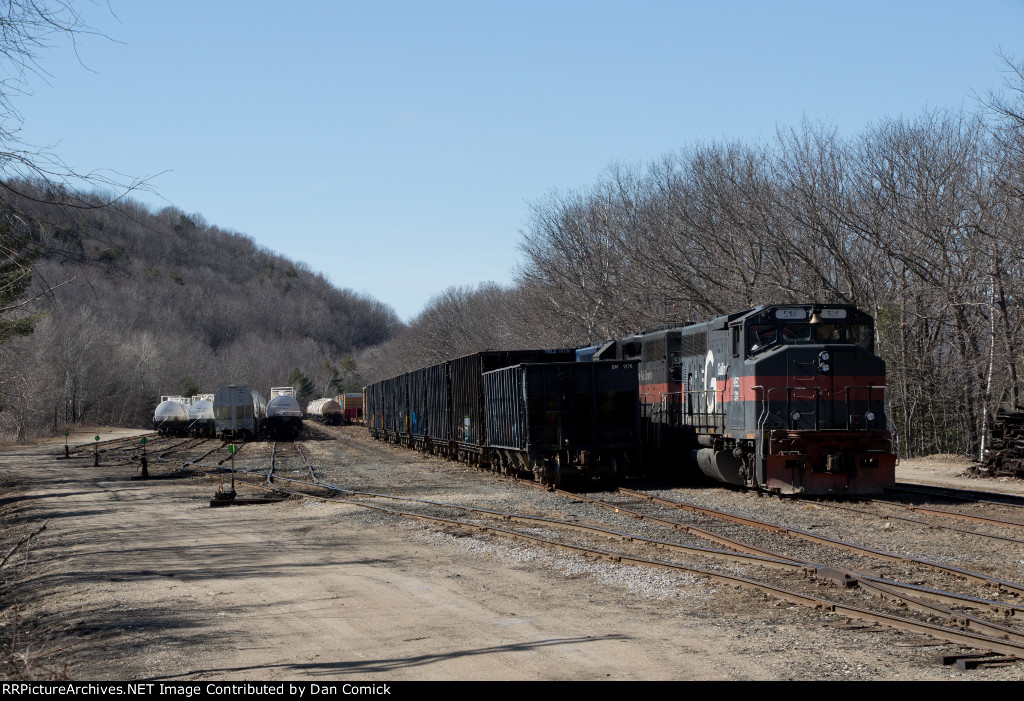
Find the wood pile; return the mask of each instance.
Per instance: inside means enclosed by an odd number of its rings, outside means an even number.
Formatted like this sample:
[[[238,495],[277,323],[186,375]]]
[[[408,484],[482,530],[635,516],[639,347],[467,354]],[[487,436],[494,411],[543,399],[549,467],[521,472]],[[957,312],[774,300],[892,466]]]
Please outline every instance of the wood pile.
[[[1000,408],[995,415],[988,418],[988,433],[984,461],[972,470],[977,474],[990,477],[1005,476],[1024,477],[1024,410],[1008,410]]]

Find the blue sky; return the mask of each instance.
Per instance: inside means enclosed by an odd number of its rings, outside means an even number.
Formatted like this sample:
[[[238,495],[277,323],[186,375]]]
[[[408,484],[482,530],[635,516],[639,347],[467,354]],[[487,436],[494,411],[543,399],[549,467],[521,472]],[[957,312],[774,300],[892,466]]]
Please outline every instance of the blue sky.
[[[998,48],[1024,58],[1024,2],[1005,0],[965,2],[567,2],[261,2],[111,0],[111,8],[82,4],[87,21],[110,38],[82,37],[77,54],[59,45],[41,55],[49,82],[33,81],[33,94],[19,100],[25,142],[49,146],[79,171],[107,168],[138,177],[160,173],[140,199],[156,209],[172,204],[324,272],[336,285],[367,293],[391,305],[406,320],[447,286],[512,280],[520,231],[528,220],[528,205],[553,189],[586,188],[611,162],[638,163],[701,140],[763,140],[805,118],[829,122],[851,135],[883,116],[914,115],[925,107],[975,109],[974,96],[1000,84]]]

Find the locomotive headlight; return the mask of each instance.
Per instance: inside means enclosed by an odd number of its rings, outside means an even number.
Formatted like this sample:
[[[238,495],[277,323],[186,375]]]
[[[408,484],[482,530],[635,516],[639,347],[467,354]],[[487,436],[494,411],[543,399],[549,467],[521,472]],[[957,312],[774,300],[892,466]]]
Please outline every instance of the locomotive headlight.
[[[819,363],[827,363],[830,359],[830,352],[824,351],[819,354]]]
[[[827,363],[822,363],[819,367],[820,371],[823,373],[828,373],[830,369],[830,365]]]
[[[875,419],[875,415],[874,413],[869,411],[865,415],[865,419],[869,422],[874,420]]]
[[[790,416],[791,420],[795,422],[800,420],[799,419],[801,418],[801,414],[797,411],[793,411]]]

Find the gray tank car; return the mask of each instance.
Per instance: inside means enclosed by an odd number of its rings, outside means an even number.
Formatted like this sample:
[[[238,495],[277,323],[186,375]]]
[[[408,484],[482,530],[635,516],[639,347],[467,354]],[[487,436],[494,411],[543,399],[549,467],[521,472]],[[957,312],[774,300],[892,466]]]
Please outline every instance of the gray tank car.
[[[226,439],[238,439],[249,440],[260,436],[265,430],[267,414],[267,402],[254,388],[242,385],[229,385],[217,388],[214,394],[213,407],[217,435]]]
[[[303,416],[301,407],[295,397],[295,389],[291,387],[276,387],[270,389],[270,399],[267,405],[267,428],[269,433],[279,438],[295,438],[301,430]]]
[[[160,435],[185,435],[188,429],[189,409],[189,404],[187,399],[181,396],[163,395],[154,412],[153,427]]]

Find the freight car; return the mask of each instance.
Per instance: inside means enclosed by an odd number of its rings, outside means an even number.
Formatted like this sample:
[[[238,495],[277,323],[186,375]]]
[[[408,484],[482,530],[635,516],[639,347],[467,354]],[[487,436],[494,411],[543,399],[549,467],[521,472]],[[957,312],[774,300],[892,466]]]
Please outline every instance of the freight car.
[[[244,440],[252,439],[261,435],[265,429],[267,414],[267,402],[254,388],[242,385],[229,385],[216,388],[213,401],[214,416],[217,435],[227,439],[240,438]]]
[[[340,403],[342,412],[343,422],[347,424],[363,423],[363,397],[362,393],[343,393],[338,399]]]
[[[639,444],[635,363],[596,363],[591,369],[575,365],[575,349],[488,351],[465,356],[369,385],[364,391],[366,425],[373,437],[491,469],[528,474],[547,484],[556,484],[571,474],[605,478],[625,464],[632,462]],[[622,368],[614,377],[609,374],[611,365]],[[606,405],[618,402],[616,410],[609,410]]]
[[[885,362],[873,353],[873,318],[850,305],[805,304],[762,306],[699,323],[641,333],[606,344],[592,355],[595,360],[638,360],[645,471],[657,467],[676,475],[698,471],[713,480],[783,493],[830,494],[876,493],[894,484],[896,456],[892,450],[886,402]]]
[[[216,424],[213,409],[214,394],[193,395],[188,411],[189,431],[193,436],[212,437],[216,435]]]
[[[153,427],[160,435],[185,435],[188,429],[189,421],[189,403],[186,398],[179,396],[166,395],[162,396],[154,412]]]
[[[340,403],[335,398],[321,398],[312,401],[307,407],[307,415],[326,425],[339,425],[342,421],[342,411]]]
[[[620,472],[636,467],[640,442],[637,369],[635,362],[611,362],[524,364],[484,373],[483,378],[487,461],[505,473],[532,473],[544,484],[560,485],[567,478],[592,477],[612,485]]]
[[[291,387],[275,387],[270,389],[270,399],[267,405],[267,429],[270,434],[279,438],[295,438],[301,430],[303,416],[301,408],[295,397],[295,389]]]

